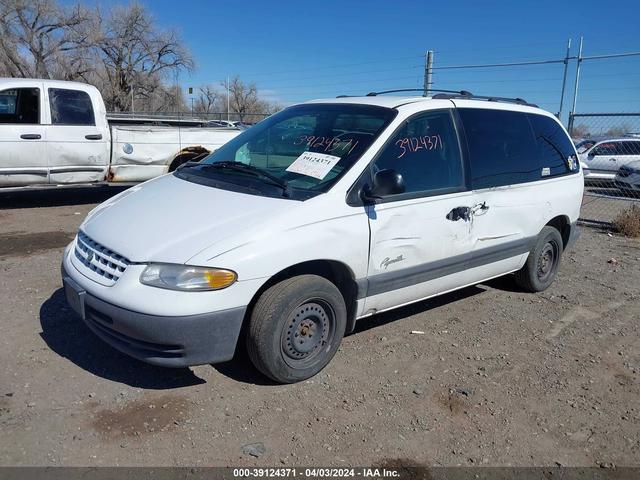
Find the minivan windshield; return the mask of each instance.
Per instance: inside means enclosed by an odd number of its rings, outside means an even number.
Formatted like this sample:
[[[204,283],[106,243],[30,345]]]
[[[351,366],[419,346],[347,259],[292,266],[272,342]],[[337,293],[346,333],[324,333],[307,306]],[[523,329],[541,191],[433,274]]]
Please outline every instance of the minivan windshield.
[[[352,104],[323,104],[317,103],[290,107],[266,119],[242,133],[200,162],[187,164],[175,172],[180,178],[202,184],[260,195],[282,197],[303,200],[327,191],[356,161],[368,148],[397,114],[396,110],[384,107]]]

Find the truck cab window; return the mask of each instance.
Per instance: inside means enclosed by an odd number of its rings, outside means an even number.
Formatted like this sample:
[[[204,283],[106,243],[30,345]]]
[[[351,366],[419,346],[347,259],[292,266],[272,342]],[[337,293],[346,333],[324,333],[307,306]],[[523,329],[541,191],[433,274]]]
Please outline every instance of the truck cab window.
[[[7,124],[40,124],[39,107],[39,88],[18,88],[0,91],[0,123]]]
[[[53,125],[95,125],[95,118],[92,103],[90,97],[86,92],[75,90],[50,88],[49,91],[49,100],[51,112],[51,120]]]

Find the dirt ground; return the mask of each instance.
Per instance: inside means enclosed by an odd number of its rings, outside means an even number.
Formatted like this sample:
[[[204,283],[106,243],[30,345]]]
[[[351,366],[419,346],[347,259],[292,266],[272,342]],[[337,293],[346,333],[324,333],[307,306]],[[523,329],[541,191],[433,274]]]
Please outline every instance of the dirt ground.
[[[254,371],[244,354],[226,364],[172,370],[148,366],[117,352],[96,338],[65,305],[58,269],[62,251],[88,210],[120,189],[100,188],[0,194],[0,465],[188,465],[335,466],[412,463],[427,465],[607,466],[640,465],[640,242],[584,227],[576,248],[565,256],[558,279],[548,291],[536,295],[519,292],[507,277],[361,321],[354,335],[347,336],[332,363],[314,379],[295,385],[276,386]]]

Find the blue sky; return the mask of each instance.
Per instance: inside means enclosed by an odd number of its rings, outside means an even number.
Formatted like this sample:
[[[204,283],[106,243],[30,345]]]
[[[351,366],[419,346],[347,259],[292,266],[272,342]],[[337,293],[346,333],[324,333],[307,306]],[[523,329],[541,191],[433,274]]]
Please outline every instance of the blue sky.
[[[425,50],[435,50],[435,66],[563,58],[567,40],[573,38],[572,53],[576,54],[579,35],[585,36],[584,54],[591,55],[640,50],[640,1],[621,1],[614,4],[591,1],[570,2],[554,1],[485,1],[481,2],[371,1],[326,0],[311,2],[282,0],[203,1],[143,0],[160,26],[178,28],[194,55],[198,67],[189,75],[183,74],[178,81],[186,87],[209,83],[216,84],[228,75],[238,74],[243,80],[255,82],[264,94],[285,104],[316,98],[394,88],[422,87]],[[434,88],[466,89],[478,94],[520,96],[554,112],[558,110],[563,64],[536,66],[434,71]],[[640,111],[640,59],[635,57],[583,62],[577,111]],[[565,100],[570,106],[575,70],[575,62],[571,62]],[[98,1],[104,10],[109,10],[112,2]]]

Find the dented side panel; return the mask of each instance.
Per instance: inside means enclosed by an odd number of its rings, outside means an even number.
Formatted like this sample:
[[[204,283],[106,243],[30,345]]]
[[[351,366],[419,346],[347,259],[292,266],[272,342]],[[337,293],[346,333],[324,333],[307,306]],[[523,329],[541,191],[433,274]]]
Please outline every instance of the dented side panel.
[[[177,156],[193,147],[197,147],[199,151],[205,150],[211,152],[215,150],[240,133],[240,130],[221,128],[193,128],[150,126],[112,126],[112,153],[109,180],[114,182],[125,181],[144,181],[167,172],[172,162]]]
[[[369,207],[369,221],[371,232],[371,241],[368,277],[375,282],[375,277],[390,272],[411,272],[422,265],[433,264],[451,258],[464,258],[471,248],[470,222],[462,220],[454,221],[447,219],[447,214],[454,208],[471,205],[472,197],[471,191],[436,197],[431,197],[380,204]],[[365,300],[365,311],[371,313],[435,294],[465,283],[465,271],[371,296]]]

